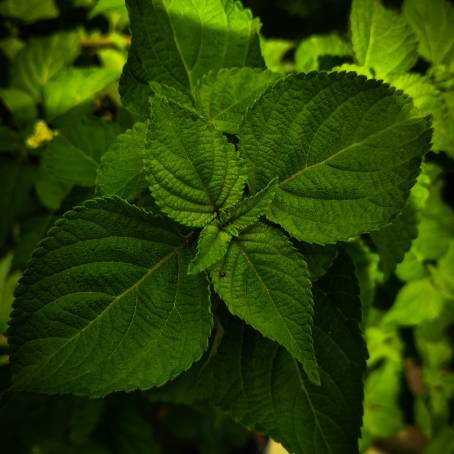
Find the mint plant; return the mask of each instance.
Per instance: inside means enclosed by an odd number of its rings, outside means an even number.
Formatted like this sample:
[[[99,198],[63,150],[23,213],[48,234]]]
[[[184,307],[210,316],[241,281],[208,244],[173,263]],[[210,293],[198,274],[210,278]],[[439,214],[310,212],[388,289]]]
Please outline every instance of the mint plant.
[[[351,42],[335,33],[309,37],[297,46],[294,63],[276,58],[292,44],[261,38],[259,20],[238,1],[127,0],[132,41],[118,33],[127,16],[122,2],[97,2],[88,13],[93,18],[104,13],[113,32],[106,38],[78,30],[33,39],[11,58],[11,86],[0,90],[2,101],[12,114],[12,128],[0,128],[2,171],[15,198],[0,198],[6,217],[0,224],[1,247],[14,240],[18,224],[20,234],[16,249],[0,263],[0,296],[14,305],[0,320],[7,325],[12,379],[5,399],[27,392],[49,395],[49,406],[57,415],[65,405],[71,416],[61,422],[73,445],[96,452],[128,452],[131,439],[143,447],[136,452],[159,452],[141,411],[144,402],[205,407],[205,414],[227,415],[247,429],[265,433],[293,453],[361,453],[377,439],[391,436],[405,425],[397,404],[403,375],[401,327],[414,328],[417,347],[424,360],[428,394],[416,394],[415,415],[427,438],[436,437],[439,423],[442,443],[451,434],[449,408],[439,400],[451,398],[451,385],[440,378],[452,352],[444,337],[452,317],[453,212],[442,200],[440,156],[451,155],[452,47],[447,26],[434,30],[441,19],[453,22],[452,6],[440,0],[427,12],[424,0],[406,0],[401,15],[384,7],[378,0],[353,0],[351,12]],[[82,46],[99,46],[96,65],[78,66]],[[386,312],[377,303],[380,291],[394,292],[395,302]],[[115,119],[98,110],[104,95],[115,105]],[[431,63],[425,75],[412,71],[420,56]],[[57,6],[47,1],[43,19],[58,14]],[[11,18],[24,14],[10,2],[4,2]],[[125,413],[127,421],[105,415]],[[23,222],[22,206],[31,208]],[[119,100],[113,85],[119,77]],[[446,392],[439,398],[440,381]],[[106,39],[114,48],[103,49]],[[431,20],[419,21],[423,12]]]

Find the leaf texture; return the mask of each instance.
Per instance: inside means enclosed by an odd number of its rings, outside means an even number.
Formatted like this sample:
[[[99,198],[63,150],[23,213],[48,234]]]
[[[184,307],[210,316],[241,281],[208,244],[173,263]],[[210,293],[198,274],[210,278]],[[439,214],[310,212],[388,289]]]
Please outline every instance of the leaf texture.
[[[152,117],[149,128],[147,145],[144,159],[146,176],[153,196],[160,207],[168,216],[181,223],[188,226],[202,227],[213,219],[217,211],[235,204],[242,196],[245,179],[239,155],[232,144],[228,143],[227,139],[211,125],[194,113],[164,99],[155,97],[152,106]]]
[[[230,311],[245,321],[267,337],[281,344],[297,359],[302,363],[305,371],[312,382],[319,383],[320,379],[312,341],[313,302],[307,266],[303,257],[291,245],[285,236],[279,230],[262,224],[257,224],[245,231],[231,242],[224,260],[213,268],[211,275],[216,291],[226,303]]]
[[[368,69],[372,68],[380,78],[392,73],[408,71],[416,62],[418,41],[415,34],[405,18],[383,7],[379,0],[353,0],[350,18],[353,48],[358,63]]]
[[[297,239],[320,244],[345,240],[365,232],[376,230],[388,224],[403,208],[417,176],[422,157],[430,147],[431,132],[429,119],[414,117],[410,99],[381,82],[364,78],[353,73],[312,73],[308,75],[292,75],[278,82],[264,93],[248,113],[240,132],[240,151],[246,160],[249,177],[248,182],[253,193],[265,187],[272,178],[279,177],[280,187],[268,212],[268,217],[281,225]]]
[[[247,427],[264,432],[283,444],[289,452],[319,454],[357,454],[362,415],[363,381],[366,366],[367,352],[359,327],[361,322],[361,304],[359,298],[359,290],[351,260],[342,252],[329,272],[314,287],[315,302],[314,337],[315,348],[320,366],[321,387],[311,384],[302,371],[300,365],[286,350],[235,319],[222,320],[222,335],[205,359],[196,364],[192,369],[172,382],[149,393],[152,399],[189,403],[195,400],[207,400],[214,403]]]
[[[117,198],[88,200],[84,205],[69,212],[60,220],[35,252],[17,290],[9,335],[12,354],[13,386],[17,389],[49,393],[70,393],[79,395],[98,396],[121,390],[146,389],[166,382],[185,370],[200,357],[206,348],[212,325],[207,283],[204,277],[188,276],[186,272],[191,253],[186,246],[186,242],[162,220]]]

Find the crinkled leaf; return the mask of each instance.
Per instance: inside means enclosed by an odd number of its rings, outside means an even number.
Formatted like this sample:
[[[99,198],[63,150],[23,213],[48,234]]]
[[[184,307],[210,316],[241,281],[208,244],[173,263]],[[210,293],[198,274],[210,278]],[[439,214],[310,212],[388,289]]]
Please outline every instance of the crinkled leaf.
[[[325,68],[320,68],[321,58],[329,56],[330,57],[348,57],[352,55],[352,50],[351,45],[336,34],[330,34],[326,35],[314,35],[307,38],[301,42],[296,50],[295,57],[295,64],[297,72],[309,72]]]
[[[261,216],[264,215],[274,198],[277,188],[277,179],[274,179],[263,189],[254,195],[243,199],[234,207],[221,212],[220,219],[226,231],[235,236],[238,236],[240,232],[258,221]]]
[[[308,75],[289,76],[268,89],[249,111],[240,131],[240,152],[246,158],[249,176],[248,182],[253,193],[265,187],[272,178],[279,177],[280,187],[267,214],[271,220],[280,224],[297,239],[315,243],[326,243],[345,240],[365,232],[376,230],[388,224],[403,208],[417,176],[422,157],[429,148],[431,135],[430,120],[413,116],[411,100],[382,83],[349,73],[312,73]]]
[[[232,240],[227,253],[223,260],[213,268],[211,275],[216,291],[226,303],[231,313],[238,316],[264,335],[285,347],[295,358],[301,362],[308,377],[314,383],[320,383],[320,378],[312,340],[313,301],[307,265],[302,255],[292,247],[285,235],[275,228],[260,223],[243,232],[239,237]]]
[[[14,298],[14,290],[21,275],[19,272],[11,272],[11,268],[13,257],[12,255],[7,255],[0,260],[0,335],[5,334]]]
[[[172,218],[185,225],[202,227],[213,219],[218,210],[234,205],[241,198],[245,180],[239,155],[232,144],[228,143],[227,139],[211,125],[194,113],[164,99],[156,97],[152,105],[152,117],[149,128],[147,144],[144,156],[145,172],[153,196],[162,210]]]
[[[446,63],[450,63],[454,57],[454,36],[452,31],[454,28],[454,7],[449,1],[443,0],[405,0],[403,10],[404,14],[417,36],[419,41],[419,53],[427,60],[435,65]]]
[[[34,255],[17,290],[9,336],[11,347],[14,388],[47,393],[68,393],[93,396],[102,396],[113,391],[143,389],[162,384],[178,375],[200,357],[206,348],[212,325],[207,282],[203,276],[188,276],[186,272],[191,255],[184,240],[162,220],[117,198],[92,200],[66,214],[51,231]]]
[[[227,252],[232,236],[228,233],[220,228],[217,224],[213,223],[206,226],[201,232],[198,240],[197,251],[198,249],[197,255],[191,262],[188,270],[189,274],[197,274],[209,268],[221,260]]]
[[[116,71],[109,69],[93,67],[86,67],[82,68],[69,68],[62,71],[56,76],[45,86],[44,93],[44,104],[47,118],[51,120],[65,113],[71,109],[87,101],[91,101],[93,97],[117,79]]]
[[[103,155],[96,180],[98,192],[102,195],[117,195],[126,199],[132,199],[138,196],[147,186],[143,169],[143,156],[145,148],[146,133],[147,127],[146,123],[137,122],[131,129],[120,135],[116,139],[109,147],[107,152]]]
[[[13,87],[26,91],[36,100],[41,100],[42,92],[47,83],[63,68],[71,63],[76,57],[79,51],[79,37],[77,33],[58,33],[48,37],[33,38],[18,54],[11,68],[11,78]]]
[[[40,20],[56,18],[58,15],[58,10],[54,0],[3,0],[0,4],[0,14],[8,17],[12,17],[16,19],[19,19],[27,23],[31,23]]]
[[[232,134],[236,134],[247,110],[265,89],[269,85],[278,79],[281,76],[270,71],[244,67],[245,68],[233,68],[223,69],[216,73],[211,72],[203,78],[195,91],[196,106],[201,113],[220,130]]]
[[[213,0],[209,2],[189,2],[182,0],[169,2],[162,0],[132,0],[127,2],[133,38],[132,46],[134,51],[128,60],[122,80],[122,95],[126,103],[135,102],[137,91],[146,92],[146,82],[153,81],[184,91],[191,91],[200,79],[211,70],[216,71],[224,67],[240,67],[244,66],[263,67],[258,34],[260,23],[252,17],[251,12],[243,7],[240,2],[232,0]]]
[[[213,347],[206,360],[198,362],[192,369],[164,387],[153,391],[159,399],[188,402],[192,400],[205,399],[213,402],[247,427],[265,433],[283,444],[290,452],[322,454],[329,452],[333,454],[358,453],[357,441],[360,431],[362,413],[363,383],[367,353],[359,327],[361,320],[361,310],[358,287],[351,262],[346,255],[342,254],[327,275],[318,282],[314,294],[315,298],[314,343],[320,366],[321,386],[314,386],[306,377],[297,361],[284,349],[234,318],[222,321],[223,338]]]
[[[369,69],[372,68],[379,77],[383,77],[389,73],[404,72],[408,70],[416,63],[418,42],[413,30],[404,17],[398,15],[392,11],[383,7],[379,0],[353,0],[350,20],[351,22],[352,41],[356,59],[359,64]]]

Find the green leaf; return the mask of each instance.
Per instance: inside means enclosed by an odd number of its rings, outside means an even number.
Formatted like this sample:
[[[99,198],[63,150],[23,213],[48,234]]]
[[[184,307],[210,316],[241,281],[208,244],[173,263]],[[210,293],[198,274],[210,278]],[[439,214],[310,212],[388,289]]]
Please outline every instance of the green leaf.
[[[422,157],[430,146],[431,131],[429,118],[415,118],[410,100],[383,83],[350,73],[312,73],[308,75],[289,76],[268,89],[249,111],[240,131],[240,152],[246,159],[249,176],[248,182],[253,193],[265,187],[272,178],[279,177],[280,187],[267,214],[271,220],[280,224],[297,239],[320,244],[348,239],[365,232],[376,230],[388,224],[402,210],[417,176]]]
[[[433,439],[428,442],[425,448],[424,454],[440,454],[438,453],[454,454],[454,427],[446,425],[447,426],[442,427]]]
[[[145,145],[147,125],[138,121],[133,128],[118,136],[116,140],[109,146],[108,150],[102,157],[97,177],[97,190],[100,195],[117,195],[128,200],[136,198],[147,186],[143,169],[143,155],[145,151]]]
[[[454,300],[454,283],[453,279],[454,273],[454,240],[452,239],[450,244],[445,254],[440,259],[437,267],[433,272],[433,279],[436,285],[441,292],[448,298]]]
[[[202,227],[213,219],[218,210],[232,206],[241,198],[245,181],[239,155],[232,144],[228,143],[227,139],[211,125],[195,114],[163,99],[156,97],[152,105],[152,118],[149,129],[147,147],[144,160],[146,176],[153,196],[160,207],[168,216],[187,226]]]
[[[312,383],[321,383],[312,341],[313,301],[308,270],[303,257],[291,245],[287,238],[277,229],[260,224],[256,224],[231,241],[230,246],[224,260],[213,268],[211,275],[216,291],[225,302],[231,313],[238,316],[267,337],[281,344],[302,364],[307,375]]]
[[[292,50],[295,46],[294,42],[282,39],[265,39],[262,35],[261,40],[261,44],[262,54],[268,69],[274,72],[282,73],[286,73],[294,70],[294,66],[293,63],[285,59],[287,53]]]
[[[18,54],[11,69],[11,78],[13,87],[26,91],[36,100],[41,100],[42,92],[47,83],[63,68],[71,63],[76,57],[79,51],[79,38],[78,33],[69,32],[71,33],[58,33],[49,37],[41,38],[33,38]]]
[[[74,107],[85,102],[89,101],[97,94],[117,79],[116,71],[109,69],[94,67],[85,67],[83,68],[69,68],[61,72],[50,81],[46,86],[44,90],[44,102],[47,119],[51,120],[65,113]]]
[[[122,82],[122,92],[128,101],[135,96],[131,94],[138,89],[131,75],[140,74],[141,90],[146,89],[142,81],[155,81],[181,91],[191,92],[201,78],[211,70],[216,71],[224,67],[240,67],[244,66],[263,67],[258,34],[260,23],[252,17],[251,12],[243,7],[240,2],[232,0],[213,0],[209,2],[193,2],[189,3],[185,0],[178,0],[170,2],[162,0],[131,0],[127,2],[131,25],[134,53],[128,60],[125,70],[126,75]]]
[[[452,31],[454,27],[454,7],[447,0],[432,0],[428,2],[425,0],[405,0],[403,10],[404,14],[417,36],[419,41],[419,53],[425,59],[435,65],[446,63],[450,63],[454,57],[454,39]]]
[[[0,14],[8,17],[12,17],[16,19],[19,19],[27,23],[31,23],[37,21],[37,20],[50,19],[57,17],[59,13],[54,0],[3,0],[0,4]]]
[[[448,108],[442,94],[431,82],[429,78],[416,74],[402,74],[390,78],[389,82],[398,89],[402,89],[405,93],[412,97],[415,106],[425,115],[429,114],[433,116],[433,125],[434,129],[433,140],[433,151],[452,151],[454,154],[454,141],[451,137],[451,123],[448,113]]]
[[[298,242],[297,247],[303,255],[305,260],[307,263],[310,274],[311,281],[315,281],[324,276],[331,267],[338,255],[337,247],[332,245],[321,246],[302,242]]]
[[[290,452],[322,454],[357,454],[362,412],[363,378],[367,353],[359,327],[361,320],[361,308],[358,288],[351,262],[346,255],[342,254],[325,277],[318,281],[314,294],[315,298],[314,343],[320,366],[321,386],[315,386],[306,377],[297,361],[284,349],[234,318],[222,321],[223,340],[210,352],[205,361],[201,361],[192,369],[164,387],[153,391],[162,400],[172,400],[175,396],[185,401],[203,399],[213,402],[247,427],[265,433],[283,444]]]
[[[186,246],[187,242],[162,220],[117,198],[91,200],[69,212],[60,220],[35,252],[17,290],[9,335],[12,351],[12,374],[15,388],[52,394],[59,393],[98,396],[121,390],[145,389],[162,384],[178,375],[200,357],[206,348],[212,325],[207,282],[203,276],[186,276],[191,253]]]
[[[24,126],[36,119],[37,115],[37,110],[33,98],[26,92],[22,90],[11,88],[7,88],[5,89],[0,89],[0,97],[7,108],[12,114],[16,123],[19,127]]]
[[[89,17],[92,18],[100,14],[104,14],[114,12],[118,12],[126,14],[125,0],[97,0],[97,3],[91,11]]]
[[[118,131],[117,125],[102,120],[94,116],[85,116],[80,118],[73,119],[66,125],[59,130],[59,134],[49,143],[44,151],[41,165],[46,168],[47,175],[51,178],[60,181],[64,185],[94,186],[97,170],[101,157],[116,138]]]
[[[383,77],[390,73],[403,72],[407,71],[416,63],[418,42],[413,30],[404,17],[396,15],[393,11],[385,9],[378,0],[353,0],[350,20],[351,22],[352,41],[356,59],[359,64],[369,69],[372,68],[379,77]]]
[[[444,297],[427,278],[422,280],[409,282],[400,290],[392,307],[386,314],[384,318],[384,323],[388,325],[409,326],[415,326],[434,319],[438,317],[443,309],[444,301]]]
[[[234,207],[221,212],[220,219],[226,231],[227,232],[234,236],[238,236],[240,232],[258,221],[260,217],[264,215],[274,198],[277,188],[277,179],[274,179],[263,189],[254,195],[243,199]]]
[[[195,99],[197,109],[211,122],[220,130],[226,132],[233,134],[237,134],[241,123],[247,110],[267,87],[281,76],[270,71],[244,67],[245,68],[233,68],[223,69],[216,73],[211,72],[201,80],[200,84],[195,90]]]
[[[71,191],[72,185],[64,182],[57,176],[51,173],[47,167],[41,165],[38,170],[36,181],[36,186],[35,186],[37,194],[42,204],[51,211],[55,211],[59,209],[63,201],[70,191]]]
[[[12,255],[8,255],[0,259],[0,335],[5,334],[14,298],[14,290],[18,282],[21,275],[18,271],[10,273],[13,257]]]
[[[200,234],[197,247],[198,250],[197,255],[191,262],[188,270],[189,274],[197,274],[209,268],[221,260],[227,252],[232,236],[228,233],[220,228],[216,223],[206,225]]]
[[[327,35],[314,35],[307,38],[300,43],[296,50],[295,57],[295,64],[297,72],[309,72],[320,69],[320,61],[321,57],[329,56],[332,57],[348,57],[352,55],[352,50],[351,45],[336,34],[329,34]]]
[[[406,252],[410,249],[413,239],[417,237],[418,232],[417,228],[418,222],[416,207],[410,202],[404,209],[400,215],[388,226],[376,232],[372,232],[371,237],[377,248],[380,256],[380,260],[381,268],[384,273],[385,279],[389,278],[395,269],[397,264],[403,261]]]

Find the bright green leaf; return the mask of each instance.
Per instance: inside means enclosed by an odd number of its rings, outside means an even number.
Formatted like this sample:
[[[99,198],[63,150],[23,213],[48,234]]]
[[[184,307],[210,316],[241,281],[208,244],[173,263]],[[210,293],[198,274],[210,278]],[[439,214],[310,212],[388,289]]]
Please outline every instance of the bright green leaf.
[[[66,214],[49,233],[48,237],[34,254],[17,291],[9,336],[12,348],[13,380],[15,388],[48,393],[69,393],[82,395],[101,396],[120,390],[144,389],[163,384],[185,370],[200,357],[206,348],[212,325],[207,282],[203,276],[188,276],[186,272],[191,253],[186,246],[187,242],[162,220],[117,198],[92,200]]]
[[[90,19],[100,14],[104,14],[113,12],[117,12],[126,13],[125,0],[97,0],[96,4],[90,13]]]
[[[0,98],[13,116],[17,125],[22,126],[26,125],[36,119],[37,115],[37,110],[33,98],[26,92],[22,90],[11,88],[4,89],[0,89]]]
[[[226,303],[230,311],[241,318],[264,335],[285,347],[295,358],[301,362],[310,380],[314,383],[320,383],[320,378],[312,341],[313,301],[307,266],[302,255],[295,250],[284,235],[276,229],[262,224],[258,224],[243,232],[240,236],[232,241],[224,260],[214,267],[211,275],[216,291]]]
[[[454,25],[454,7],[449,1],[443,0],[405,0],[403,9],[405,17],[411,25],[419,40],[419,54],[434,65],[451,62],[454,57],[454,37],[453,33]]]
[[[31,23],[39,20],[50,19],[54,18],[58,16],[58,10],[55,3],[55,0],[3,0],[0,4],[0,14],[2,15],[19,19],[27,23]]]
[[[144,159],[146,176],[149,182],[152,194],[160,208],[172,218],[183,224],[190,226],[202,227],[213,219],[218,210],[234,205],[241,198],[245,179],[241,166],[239,154],[223,135],[207,122],[193,113],[163,99],[156,97],[153,102],[152,113]]]
[[[286,54],[294,48],[295,44],[294,42],[282,39],[266,39],[262,36],[260,41],[261,43],[262,54],[268,69],[274,72],[283,73],[287,73],[294,70],[293,62],[285,60]]]
[[[246,159],[249,176],[249,184],[253,193],[265,187],[272,178],[279,177],[280,187],[268,213],[269,219],[280,224],[297,239],[321,244],[348,239],[365,232],[376,230],[388,224],[403,208],[417,176],[422,157],[429,148],[431,135],[430,119],[414,117],[409,99],[378,81],[365,79],[352,73],[312,73],[308,75],[288,76],[266,91],[248,113],[240,131],[240,151]]]
[[[379,0],[353,0],[350,20],[351,22],[352,41],[356,59],[359,64],[369,69],[372,68],[379,77],[383,77],[391,73],[408,71],[416,62],[418,41],[411,27],[404,18],[383,7]]]
[[[327,35],[314,35],[307,38],[300,43],[295,54],[295,64],[297,72],[310,72],[312,71],[327,68],[320,68],[320,59],[327,56],[332,57],[348,57],[352,55],[351,45],[336,34],[331,34]]]
[[[44,101],[46,116],[49,120],[54,119],[80,104],[92,100],[92,98],[109,85],[116,80],[117,76],[116,72],[110,69],[91,67],[85,67],[83,68],[69,68],[61,72],[50,81],[46,86],[44,90]]]

